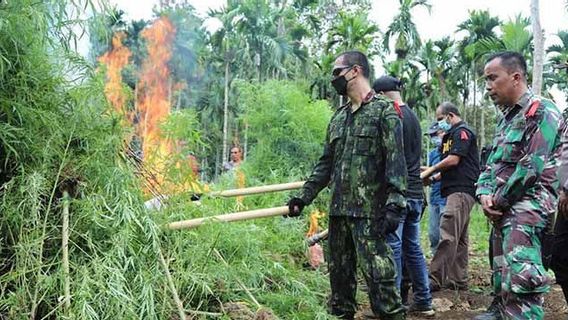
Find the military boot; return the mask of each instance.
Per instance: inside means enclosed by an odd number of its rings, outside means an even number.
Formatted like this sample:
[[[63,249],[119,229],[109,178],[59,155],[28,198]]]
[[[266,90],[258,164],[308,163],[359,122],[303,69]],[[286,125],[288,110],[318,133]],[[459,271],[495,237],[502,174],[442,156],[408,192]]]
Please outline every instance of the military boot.
[[[475,320],[502,320],[503,318],[501,311],[502,307],[502,302],[501,297],[497,296],[495,296],[490,306],[488,307],[487,311],[473,318]]]

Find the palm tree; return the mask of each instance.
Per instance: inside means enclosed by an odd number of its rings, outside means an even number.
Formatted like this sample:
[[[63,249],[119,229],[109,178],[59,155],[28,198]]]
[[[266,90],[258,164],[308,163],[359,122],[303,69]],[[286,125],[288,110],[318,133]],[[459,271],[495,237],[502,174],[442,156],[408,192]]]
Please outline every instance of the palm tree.
[[[441,40],[435,41],[428,40],[421,49],[413,60],[423,68],[422,71],[426,76],[426,82],[418,86],[424,93],[422,105],[427,111],[429,119],[432,119],[435,108],[442,100],[453,100],[457,95],[458,90],[456,85],[457,81],[456,76],[460,73],[454,72],[457,64],[456,55],[456,47],[455,42],[444,36]]]
[[[240,1],[232,0],[228,0],[227,5],[219,10],[211,10],[208,16],[217,18],[222,22],[222,26],[211,38],[211,43],[217,52],[221,53],[224,67],[224,87],[223,122],[223,137],[221,158],[221,162],[226,160],[228,156],[228,134],[229,130],[228,126],[229,110],[230,68],[236,56],[238,49],[242,43],[241,39],[236,31],[236,23],[240,13],[239,9]]]
[[[427,0],[399,0],[400,5],[399,13],[394,17],[385,34],[383,44],[388,53],[389,51],[390,39],[396,36],[395,51],[398,60],[403,60],[409,53],[414,52],[420,47],[421,43],[419,34],[415,24],[412,20],[411,10],[416,7],[421,6],[426,7],[429,11],[432,7]]]
[[[545,75],[546,88],[555,85],[560,89],[565,91],[568,90],[568,30],[564,30],[557,33],[557,37],[560,39],[561,43],[548,47],[546,51],[549,57],[549,67],[548,65],[549,72]]]
[[[558,38],[561,40],[562,44],[553,45],[547,48],[546,52],[551,55],[550,60],[554,63],[554,67],[558,69],[568,69],[568,30],[564,30],[557,33]]]
[[[478,11],[474,10],[469,12],[469,18],[465,21],[458,25],[458,31],[465,31],[469,34],[459,43],[460,61],[461,66],[457,68],[464,70],[465,78],[461,86],[463,99],[464,108],[467,108],[470,93],[472,91],[474,111],[477,104],[477,93],[479,85],[476,79],[479,72],[477,62],[482,56],[478,50],[477,44],[482,41],[486,41],[497,39],[494,30],[501,22],[499,18],[490,15],[489,11]],[[482,147],[485,142],[485,133],[484,110],[482,105],[480,111],[480,126],[479,134]],[[467,118],[467,112],[464,112],[464,118]]]
[[[331,52],[337,52],[356,49],[365,52],[370,56],[372,56],[378,52],[373,52],[374,47],[373,44],[379,30],[377,26],[369,21],[368,16],[361,12],[347,13],[349,12],[339,12],[339,22],[331,28],[331,37],[326,47],[326,51]]]
[[[474,51],[478,58],[493,52],[507,50],[521,53],[527,61],[531,60],[533,49],[533,33],[528,29],[532,23],[529,18],[524,17],[519,14],[512,20],[510,20],[500,26],[502,34],[499,38],[495,37],[481,39],[475,43]]]

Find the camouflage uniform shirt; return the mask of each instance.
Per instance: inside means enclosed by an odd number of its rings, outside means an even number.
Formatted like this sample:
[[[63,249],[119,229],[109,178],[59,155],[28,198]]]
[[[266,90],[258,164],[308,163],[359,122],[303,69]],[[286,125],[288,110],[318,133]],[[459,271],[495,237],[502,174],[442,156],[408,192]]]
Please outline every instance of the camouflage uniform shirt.
[[[352,111],[350,102],[339,108],[332,117],[328,127],[323,154],[302,189],[299,197],[309,204],[323,188],[329,185],[332,193],[330,216],[346,216],[376,219],[380,217],[383,206],[392,204],[405,209],[406,165],[403,150],[403,140],[401,119],[393,107],[393,102],[382,96],[374,96],[371,92],[358,110]]]
[[[530,92],[526,92],[516,105],[502,108],[503,116],[498,123],[492,149],[487,162],[478,180],[476,196],[494,194],[494,205],[496,209],[504,212],[503,226],[508,225],[513,217],[511,207],[517,203],[522,201],[529,204],[526,210],[529,214],[522,217],[528,221],[518,221],[518,223],[539,226],[543,226],[547,214],[554,211],[556,205],[558,182],[556,171],[558,167],[557,160],[559,156],[561,113],[552,101],[535,96]]]

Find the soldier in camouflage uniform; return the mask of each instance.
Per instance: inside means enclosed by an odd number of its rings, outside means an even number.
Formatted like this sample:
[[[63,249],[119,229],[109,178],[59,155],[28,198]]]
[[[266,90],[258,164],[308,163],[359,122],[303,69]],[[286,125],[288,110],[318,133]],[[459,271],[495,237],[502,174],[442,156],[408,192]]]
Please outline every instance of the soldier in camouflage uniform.
[[[550,281],[543,267],[541,256],[541,238],[549,215],[553,215],[557,202],[558,179],[556,175],[560,141],[560,124],[561,114],[553,102],[534,95],[528,89],[526,78],[526,63],[522,55],[514,52],[503,52],[491,56],[487,61],[484,71],[488,93],[503,115],[498,123],[491,153],[478,181],[476,195],[480,201],[485,215],[493,222],[495,233],[493,245],[493,276],[495,293],[501,298],[501,302],[488,312],[478,316],[476,319],[544,319],[543,294],[549,291]]]
[[[298,215],[305,205],[310,204],[320,191],[329,184],[332,194],[329,218],[329,266],[331,290],[330,312],[344,319],[352,319],[357,309],[356,299],[356,265],[360,268],[367,283],[372,311],[383,319],[405,319],[405,313],[396,284],[396,267],[391,249],[386,240],[385,235],[397,229],[401,213],[405,207],[406,167],[403,151],[402,124],[392,101],[376,95],[369,85],[369,69],[367,57],[358,51],[349,51],[339,56],[334,63],[332,84],[338,93],[349,97],[349,102],[336,111],[329,124],[323,153],[298,196],[289,201],[290,215]]]

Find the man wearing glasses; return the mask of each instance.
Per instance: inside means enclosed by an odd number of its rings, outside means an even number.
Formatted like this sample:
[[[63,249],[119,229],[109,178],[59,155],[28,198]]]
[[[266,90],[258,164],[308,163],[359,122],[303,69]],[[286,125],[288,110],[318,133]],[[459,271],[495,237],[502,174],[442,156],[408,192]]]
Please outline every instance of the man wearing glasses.
[[[335,60],[331,82],[337,93],[348,97],[349,101],[335,112],[329,124],[323,153],[297,197],[292,198],[288,203],[291,216],[298,216],[303,208],[311,202],[323,188],[329,185],[332,193],[329,218],[329,247],[330,257],[329,266],[331,290],[330,312],[342,319],[353,319],[357,309],[356,294],[356,265],[360,268],[367,283],[372,311],[383,319],[405,319],[405,313],[396,284],[396,267],[391,249],[386,240],[386,235],[396,230],[405,207],[406,175],[406,164],[404,159],[401,121],[392,101],[376,95],[369,84],[369,65],[366,55],[357,51],[350,51],[342,54]]]

